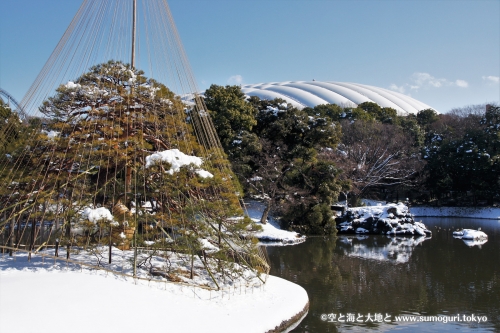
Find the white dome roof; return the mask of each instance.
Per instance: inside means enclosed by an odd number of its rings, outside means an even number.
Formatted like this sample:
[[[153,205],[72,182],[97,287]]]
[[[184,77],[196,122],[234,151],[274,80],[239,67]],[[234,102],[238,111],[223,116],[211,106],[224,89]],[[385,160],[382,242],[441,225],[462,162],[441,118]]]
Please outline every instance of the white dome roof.
[[[406,95],[390,90],[377,87],[353,83],[336,82],[326,81],[288,81],[284,82],[276,82],[246,85],[241,86],[242,92],[248,96],[256,96],[262,99],[271,99],[280,98],[285,100],[298,108],[311,107],[322,104],[335,104],[343,106],[355,106],[364,102],[373,102],[382,107],[390,107],[397,110],[398,114],[403,115],[411,113],[416,113],[421,110],[433,108]]]

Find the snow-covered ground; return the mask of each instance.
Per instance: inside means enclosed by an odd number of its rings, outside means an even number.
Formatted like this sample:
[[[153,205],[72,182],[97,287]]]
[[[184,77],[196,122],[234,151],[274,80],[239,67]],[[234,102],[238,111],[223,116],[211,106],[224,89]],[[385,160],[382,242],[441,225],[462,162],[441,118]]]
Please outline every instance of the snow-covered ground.
[[[281,229],[278,222],[270,216],[269,216],[266,224],[261,224],[260,221],[265,207],[264,203],[257,201],[250,201],[245,204],[247,215],[258,225],[262,227],[262,231],[255,232],[253,236],[257,238],[262,242],[261,245],[271,245],[275,246],[286,245],[292,245],[301,243],[305,241],[306,237],[295,232]]]
[[[17,252],[15,256],[0,255],[0,328],[2,332],[70,332],[74,333],[103,332],[107,333],[144,332],[268,332],[303,311],[308,306],[308,295],[302,287],[277,277],[269,276],[266,284],[254,284],[241,281],[225,287],[222,291],[207,290],[199,287],[149,280],[140,280],[109,272],[87,268],[47,258],[43,259],[36,255],[28,262],[26,253]],[[114,260],[120,266],[120,257],[115,255]]]
[[[460,217],[482,219],[500,219],[500,208],[494,207],[423,207],[417,206],[415,207],[411,207],[410,210],[413,215],[417,217]]]
[[[257,238],[261,241],[261,245],[274,246],[289,245],[293,245],[301,243],[305,241],[306,237],[297,233],[297,232],[282,230],[273,222],[267,221],[269,222],[265,224],[261,224],[259,219],[252,219],[256,224],[262,227],[262,231],[254,232],[253,236]]]

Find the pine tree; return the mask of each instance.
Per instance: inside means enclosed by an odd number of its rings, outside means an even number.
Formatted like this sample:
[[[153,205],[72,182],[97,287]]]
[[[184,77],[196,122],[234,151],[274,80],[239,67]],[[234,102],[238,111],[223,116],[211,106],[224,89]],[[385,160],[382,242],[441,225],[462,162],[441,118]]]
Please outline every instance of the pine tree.
[[[44,213],[46,218],[63,221],[67,242],[99,243],[105,241],[105,231],[114,227],[113,240],[119,242],[117,234],[130,228],[142,231],[141,240],[151,236],[147,230],[152,225],[157,230],[155,238],[170,239],[169,248],[192,257],[204,253],[203,242],[208,241],[220,249],[212,256],[219,261],[218,267],[221,272],[231,271],[236,261],[251,265],[242,253],[248,251],[247,258],[254,258],[255,249],[239,236],[249,226],[250,219],[229,219],[243,214],[235,191],[234,176],[225,172],[229,169],[227,160],[199,145],[188,122],[188,113],[180,98],[162,84],[145,77],[144,73],[118,61],[110,61],[92,68],[76,80],[59,87],[54,96],[47,99],[39,109],[45,116],[45,124],[30,136],[29,143],[13,153],[13,164],[2,171],[1,180],[11,185],[2,189],[3,212],[11,216],[34,220]],[[84,212],[104,207],[113,214],[113,218],[102,217],[97,221]],[[84,230],[83,236],[73,238],[75,228]],[[41,213],[39,206],[49,207]]]

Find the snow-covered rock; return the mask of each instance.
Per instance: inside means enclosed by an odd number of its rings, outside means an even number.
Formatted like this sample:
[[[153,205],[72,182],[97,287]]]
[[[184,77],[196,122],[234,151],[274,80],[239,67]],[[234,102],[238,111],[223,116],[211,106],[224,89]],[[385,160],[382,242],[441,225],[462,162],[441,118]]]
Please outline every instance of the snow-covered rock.
[[[454,231],[453,233],[453,237],[455,238],[462,239],[466,245],[470,247],[477,246],[481,247],[483,245],[488,241],[488,237],[487,234],[479,230],[467,229],[462,229],[464,230]]]
[[[431,232],[423,223],[414,221],[413,215],[409,211],[408,207],[401,203],[396,204],[389,204],[383,205],[348,208],[344,215],[336,218],[337,225],[337,229],[340,234],[352,234],[359,233],[397,235],[407,235],[430,236]]]
[[[468,229],[464,229],[462,230],[453,232],[454,237],[469,240],[483,240],[488,239],[488,236],[483,232],[479,230]]]

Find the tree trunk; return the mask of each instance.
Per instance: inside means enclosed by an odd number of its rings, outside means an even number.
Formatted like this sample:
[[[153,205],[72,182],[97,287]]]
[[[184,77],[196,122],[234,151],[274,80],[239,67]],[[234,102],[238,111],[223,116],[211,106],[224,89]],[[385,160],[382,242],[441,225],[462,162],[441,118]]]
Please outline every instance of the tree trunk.
[[[191,281],[193,278],[194,261],[194,256],[192,253],[191,258],[191,263],[190,276]]]
[[[218,230],[218,245],[220,249],[221,243],[221,229],[222,223],[219,219]]]
[[[112,236],[111,238],[112,234],[112,226],[110,226],[109,229],[109,254],[108,263],[111,264],[112,262]]]
[[[32,252],[34,249],[36,232],[36,220],[32,220],[31,224],[30,241],[29,248],[28,261],[30,261]]]
[[[14,245],[14,237],[16,234],[14,230],[15,226],[15,219],[13,218],[11,218],[10,227],[9,244],[10,249],[9,250],[9,256],[11,256],[13,255],[13,251],[12,249]]]
[[[271,200],[267,200],[266,203],[266,207],[260,220],[261,224],[267,224],[267,220],[269,212],[271,209]]]

